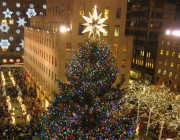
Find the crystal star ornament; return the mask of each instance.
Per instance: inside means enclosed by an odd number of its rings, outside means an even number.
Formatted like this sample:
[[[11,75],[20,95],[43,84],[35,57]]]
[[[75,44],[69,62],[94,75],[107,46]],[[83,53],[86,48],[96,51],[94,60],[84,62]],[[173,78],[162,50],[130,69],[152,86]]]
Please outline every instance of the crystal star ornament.
[[[94,6],[94,10],[93,14],[89,13],[89,15],[90,17],[83,16],[83,17],[87,23],[82,24],[86,26],[87,26],[83,31],[82,33],[89,32],[89,36],[93,35],[93,38],[96,38],[97,34],[100,38],[100,32],[105,33],[106,33],[106,30],[102,27],[108,26],[104,24],[103,25],[104,21],[108,18],[101,18],[102,12],[98,17],[97,10],[96,6]]]
[[[14,13],[11,11],[7,8],[6,11],[1,12],[5,15],[5,18],[11,18],[11,15]]]

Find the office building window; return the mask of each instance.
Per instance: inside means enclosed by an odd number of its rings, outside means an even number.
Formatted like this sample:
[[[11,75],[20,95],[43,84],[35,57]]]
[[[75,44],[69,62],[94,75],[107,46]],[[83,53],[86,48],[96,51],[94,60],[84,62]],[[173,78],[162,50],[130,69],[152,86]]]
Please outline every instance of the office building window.
[[[180,53],[178,53],[178,58],[180,58]]]
[[[159,60],[159,64],[161,65],[162,64],[162,60]]]
[[[120,19],[121,17],[121,8],[117,8],[116,14],[116,18]]]
[[[175,74],[175,79],[178,79],[179,75],[177,74]]]
[[[160,53],[160,55],[163,55],[163,50],[161,48]]]
[[[180,69],[180,64],[177,64],[177,69]]]
[[[170,55],[169,54],[169,51],[166,51],[166,56]]]
[[[105,26],[104,28],[106,32],[107,33],[103,33],[103,36],[108,36],[109,29],[109,25]]]
[[[66,51],[69,52],[71,51],[71,43],[67,42],[69,43],[66,43]]]
[[[127,61],[128,60],[124,59],[122,61],[122,68],[126,68]]]
[[[170,44],[170,41],[167,41],[167,46],[171,45]]]
[[[175,52],[172,52],[172,57],[175,57]]]
[[[164,70],[163,73],[163,75],[166,75],[166,70]]]
[[[161,44],[164,45],[164,40],[161,40]]]
[[[147,52],[146,57],[150,57],[151,55],[151,53],[149,52]]]
[[[128,50],[128,45],[126,44],[125,43],[122,47],[122,51],[125,52],[129,51]]]
[[[109,12],[110,12],[109,8],[106,8],[104,11],[104,17],[107,18],[109,17]]]
[[[80,16],[84,16],[85,8],[85,4],[80,4],[79,9],[79,14]]]
[[[170,67],[174,67],[174,62],[170,62]]]
[[[167,60],[165,60],[164,63],[165,67],[167,64]]]
[[[118,25],[115,26],[114,36],[118,37],[120,32],[120,26]]]
[[[172,77],[172,72],[169,72],[169,77]]]
[[[131,21],[130,26],[131,24],[131,27],[135,26],[135,21]]]
[[[162,73],[161,72],[161,69],[158,69],[158,74]]]
[[[114,44],[114,52],[118,52],[118,44]]]
[[[83,23],[79,23],[79,29],[78,33],[79,35],[83,35],[83,33],[82,33],[84,29],[84,25],[81,24]]]

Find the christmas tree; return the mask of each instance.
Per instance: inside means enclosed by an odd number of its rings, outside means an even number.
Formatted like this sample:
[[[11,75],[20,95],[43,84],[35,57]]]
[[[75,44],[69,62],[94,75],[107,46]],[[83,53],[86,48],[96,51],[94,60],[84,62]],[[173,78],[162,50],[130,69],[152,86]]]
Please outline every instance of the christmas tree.
[[[134,114],[130,112],[126,112],[123,107],[124,101],[121,100],[121,91],[117,86],[113,86],[116,79],[118,73],[118,69],[115,65],[115,58],[112,53],[110,46],[104,41],[100,39],[97,39],[96,35],[99,35],[99,31],[103,31],[102,25],[100,25],[105,19],[101,20],[95,12],[92,17],[92,21],[95,22],[94,24],[91,24],[93,31],[89,30],[89,24],[85,24],[88,26],[85,30],[90,32],[93,36],[84,41],[79,48],[78,52],[75,52],[69,63],[67,63],[66,70],[66,74],[67,82],[58,81],[59,88],[60,90],[60,94],[56,94],[54,102],[52,102],[49,108],[47,113],[43,115],[41,123],[42,125],[42,131],[41,138],[44,139],[103,139],[108,138],[133,139],[135,131],[135,127],[134,123],[135,121]],[[95,24],[97,22],[98,26]]]

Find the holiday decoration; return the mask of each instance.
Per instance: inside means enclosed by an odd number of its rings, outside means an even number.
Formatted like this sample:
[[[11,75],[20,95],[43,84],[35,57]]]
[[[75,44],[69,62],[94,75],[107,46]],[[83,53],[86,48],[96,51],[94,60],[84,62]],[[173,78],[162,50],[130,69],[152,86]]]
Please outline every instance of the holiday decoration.
[[[120,99],[122,99],[122,94],[120,89],[118,85],[113,85],[115,81],[118,74],[118,70],[115,64],[115,58],[112,53],[110,45],[106,42],[100,39],[96,38],[99,33],[97,30],[92,29],[92,31],[90,30],[92,37],[90,37],[82,43],[78,50],[78,52],[74,52],[73,56],[66,66],[66,72],[65,74],[67,82],[64,82],[59,80],[58,83],[60,91],[60,94],[55,94],[55,98],[48,109],[47,113],[42,116],[41,125],[42,130],[41,135],[41,139],[109,139],[134,139],[135,130],[136,126],[135,123],[136,117],[135,113],[127,111],[124,107],[124,101]],[[96,18],[95,14],[94,16],[95,20]]]
[[[28,11],[26,13],[29,19],[30,18],[33,16],[36,16],[37,14],[35,10],[36,9],[28,8]]]
[[[44,12],[46,8],[46,4],[42,3],[41,5],[37,5],[35,1],[34,2],[27,2],[25,5],[24,2],[12,2],[10,5],[6,0],[2,2],[1,1],[2,13],[2,17],[4,17],[4,19],[2,19],[0,26],[0,30],[3,34],[2,33],[2,38],[5,40],[9,40],[10,45],[15,46],[14,49],[16,49],[19,45],[20,49],[24,47],[24,43],[18,44],[20,42],[15,42],[12,40],[17,40],[17,38],[21,40],[23,40],[23,38],[21,34],[23,33],[23,28],[29,24],[29,22],[28,24],[29,19],[27,19],[37,15],[40,16],[44,15]],[[12,36],[15,38],[13,39],[12,39],[9,31],[14,32],[15,32],[16,36]],[[42,7],[37,10],[41,10],[36,13],[36,11],[39,6]],[[23,8],[23,12],[22,10]],[[11,7],[12,6],[14,7]],[[11,44],[12,43],[14,44]]]
[[[20,34],[20,30],[18,28],[16,31],[17,34]]]
[[[7,6],[7,3],[6,2],[2,2],[2,6],[5,6],[3,7]]]
[[[8,48],[10,45],[9,41],[6,39],[1,39],[0,45],[2,49],[8,49]]]
[[[180,110],[176,109],[180,107],[180,100],[177,98],[178,96],[163,85],[159,87],[158,87],[148,84],[145,82],[140,81],[140,82],[132,82],[126,92],[126,96],[125,97],[127,102],[129,102],[128,107],[130,109],[137,110],[137,130],[141,131],[145,131],[146,129],[146,136],[148,136],[153,127],[154,128],[155,128],[159,126],[159,140],[161,140],[163,132],[163,129],[170,130],[170,129],[175,132],[180,128]],[[141,126],[146,126],[146,128],[141,128],[141,130],[139,130],[140,128],[139,127]]]
[[[19,44],[23,49],[24,47],[24,40],[21,40],[21,43]]]
[[[23,26],[24,27],[27,22],[26,23],[25,18],[20,18],[20,16],[17,22],[18,23],[18,27]]]
[[[87,26],[82,33],[89,32],[89,36],[91,36],[91,34],[93,34],[93,38],[97,37],[94,35],[96,35],[100,36],[100,32],[106,33],[105,29],[103,27],[108,25],[103,24],[103,22],[108,18],[102,18],[101,20],[101,15],[102,15],[101,13],[98,17],[96,5],[94,8],[93,16],[90,12],[89,14],[90,18],[85,16],[82,17],[86,20],[87,23],[82,24],[86,26]]]
[[[10,28],[7,24],[1,24],[0,27],[1,32],[8,32]]]
[[[20,3],[16,3],[16,7],[20,8],[19,7],[22,5]]]
[[[7,8],[5,12],[4,10],[3,13],[5,16],[5,18],[11,18],[11,15],[14,13]]]

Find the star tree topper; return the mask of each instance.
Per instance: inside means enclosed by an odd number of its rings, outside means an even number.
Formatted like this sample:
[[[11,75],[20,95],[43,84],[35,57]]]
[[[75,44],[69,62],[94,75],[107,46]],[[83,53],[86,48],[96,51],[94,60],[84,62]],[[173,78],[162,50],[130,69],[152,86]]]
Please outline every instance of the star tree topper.
[[[89,13],[89,15],[90,17],[83,16],[83,17],[86,21],[87,23],[82,24],[86,26],[87,26],[83,31],[82,33],[89,32],[89,36],[93,35],[93,39],[94,38],[98,35],[100,38],[100,32],[105,33],[106,33],[106,30],[102,27],[108,26],[104,24],[103,25],[104,21],[108,18],[101,18],[102,12],[98,17],[97,10],[96,6],[94,6],[94,10],[93,14]]]

